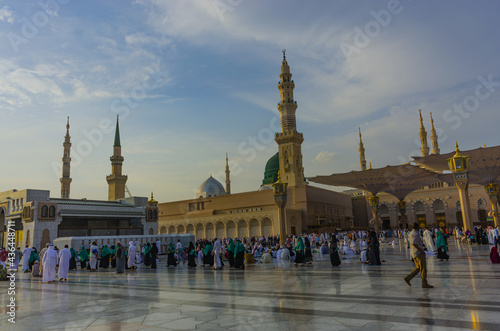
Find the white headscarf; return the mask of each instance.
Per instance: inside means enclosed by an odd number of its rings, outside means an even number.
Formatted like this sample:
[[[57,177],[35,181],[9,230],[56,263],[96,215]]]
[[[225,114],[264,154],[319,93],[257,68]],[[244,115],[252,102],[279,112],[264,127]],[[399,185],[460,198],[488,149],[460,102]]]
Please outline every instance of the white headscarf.
[[[134,241],[130,241],[129,244],[129,246],[135,246],[134,243]]]

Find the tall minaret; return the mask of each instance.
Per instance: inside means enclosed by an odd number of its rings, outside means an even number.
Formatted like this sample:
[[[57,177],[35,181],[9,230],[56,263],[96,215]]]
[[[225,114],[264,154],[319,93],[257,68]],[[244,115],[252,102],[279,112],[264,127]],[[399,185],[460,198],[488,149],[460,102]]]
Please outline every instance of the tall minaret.
[[[70,183],[73,181],[70,177],[70,168],[71,156],[70,158],[71,145],[69,131],[70,126],[69,121],[69,115],[67,118],[67,123],[66,127],[67,131],[65,136],[65,140],[62,147],[64,147],[62,160],[63,164],[62,169],[62,177],[60,178],[61,186],[61,199],[70,199]]]
[[[362,171],[366,170],[366,166],[365,151],[364,146],[362,140],[362,135],[359,127],[359,149],[360,163],[361,171]]]
[[[438,144],[438,138],[434,125],[433,117],[432,116],[432,112],[430,112],[431,124],[431,137],[430,135],[432,146],[432,154],[440,154],[440,150]]]
[[[226,194],[231,194],[230,175],[230,171],[228,161],[228,155],[226,152],[226,166],[225,170],[226,178],[225,182],[226,186]]]
[[[283,50],[283,59],[281,68],[280,81],[277,86],[280,92],[280,102],[277,107],[280,113],[281,121],[281,132],[275,134],[275,140],[279,147],[279,171],[282,181],[288,183],[289,186],[299,186],[304,185],[304,170],[302,164],[301,144],[303,141],[303,134],[296,131],[296,121],[295,112],[297,108],[297,104],[293,97],[293,90],[295,86],[293,80],[291,80],[292,75],[285,56],[285,50]]]
[[[108,183],[108,199],[109,201],[121,199],[125,198],[125,184],[128,178],[126,175],[122,175],[122,166],[124,159],[121,155],[121,147],[120,140],[118,116],[117,117],[117,121],[115,134],[115,138],[113,148],[113,154],[110,158],[111,163],[112,167],[112,174],[107,176],[106,179]]]
[[[429,149],[427,141],[427,133],[425,130],[423,123],[423,119],[421,113],[421,109],[419,109],[420,123],[420,130],[419,137],[420,135],[421,145],[422,145],[421,150],[422,156],[428,156],[429,154]]]

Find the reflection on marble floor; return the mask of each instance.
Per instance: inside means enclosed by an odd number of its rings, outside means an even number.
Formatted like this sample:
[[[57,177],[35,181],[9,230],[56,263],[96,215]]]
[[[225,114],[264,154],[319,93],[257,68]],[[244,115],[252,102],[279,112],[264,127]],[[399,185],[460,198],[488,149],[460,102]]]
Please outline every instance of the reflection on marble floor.
[[[30,274],[20,273],[16,286],[17,315],[15,326],[7,322],[8,316],[4,307],[0,319],[1,330],[267,330],[464,330],[469,329],[500,330],[500,265],[492,265],[489,260],[489,246],[463,247],[452,243],[450,247],[450,262],[439,262],[434,256],[428,257],[429,281],[435,289],[422,289],[416,277],[411,288],[402,279],[413,267],[406,249],[400,245],[383,247],[381,258],[386,261],[382,266],[361,265],[358,257],[343,259],[341,267],[332,267],[326,257],[322,262],[317,255],[312,267],[296,267],[292,264],[276,262],[272,265],[249,265],[246,270],[232,270],[214,271],[208,268],[187,269],[183,266],[166,269],[163,260],[157,270],[140,268],[136,271],[118,275],[111,270],[101,270],[95,274],[85,271],[70,271],[67,283],[42,284],[41,279],[33,279]],[[0,284],[2,307],[8,302],[7,283]]]

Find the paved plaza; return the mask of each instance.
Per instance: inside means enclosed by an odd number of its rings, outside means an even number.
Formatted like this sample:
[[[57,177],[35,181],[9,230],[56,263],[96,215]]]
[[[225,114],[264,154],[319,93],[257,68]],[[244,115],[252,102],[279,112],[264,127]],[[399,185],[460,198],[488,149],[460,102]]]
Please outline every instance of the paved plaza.
[[[245,270],[230,270],[214,271],[209,268],[188,269],[184,266],[166,268],[163,259],[156,270],[144,269],[117,275],[113,270],[100,270],[96,273],[78,270],[70,272],[67,283],[42,284],[41,279],[22,272],[16,285],[17,313],[15,326],[7,322],[6,305],[9,299],[6,281],[1,286],[2,313],[0,320],[2,330],[259,330],[460,330],[468,329],[500,330],[500,265],[492,265],[489,260],[489,246],[466,246],[450,243],[450,262],[439,262],[434,255],[428,258],[429,282],[435,289],[422,289],[417,275],[410,288],[402,279],[413,267],[408,252],[400,243],[395,246],[383,245],[381,252],[382,266],[361,265],[358,256],[342,260],[341,267],[332,267],[329,260],[318,261],[319,255],[312,267],[299,267],[286,263],[249,265]]]

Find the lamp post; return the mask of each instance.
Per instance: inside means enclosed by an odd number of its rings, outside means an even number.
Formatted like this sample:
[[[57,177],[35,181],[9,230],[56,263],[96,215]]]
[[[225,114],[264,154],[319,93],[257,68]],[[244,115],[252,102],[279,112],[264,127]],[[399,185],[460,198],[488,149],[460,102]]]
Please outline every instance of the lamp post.
[[[456,141],[456,151],[455,155],[447,160],[449,167],[450,171],[454,174],[455,183],[459,191],[460,202],[462,215],[464,232],[468,229],[473,233],[473,226],[471,220],[472,219],[470,205],[468,189],[469,180],[470,160],[471,158],[468,156],[463,156],[460,152],[458,147],[458,143]]]
[[[280,175],[278,172],[278,181],[272,184],[275,202],[279,209],[279,230],[280,242],[283,242],[285,240],[287,232],[285,213],[285,207],[287,200],[287,186],[288,184],[281,181]]]
[[[373,217],[374,223],[375,232],[378,233],[380,229],[380,226],[378,218],[379,201],[379,197],[375,196],[377,195],[373,195],[368,199],[370,205]]]
[[[493,183],[489,183],[489,184],[485,186],[486,191],[489,196],[492,206],[494,223],[495,227],[499,225],[498,220],[498,209],[497,205],[498,201],[499,186]]]
[[[397,203],[401,218],[401,224],[403,229],[408,228],[406,212],[406,202],[405,200],[401,200]]]

